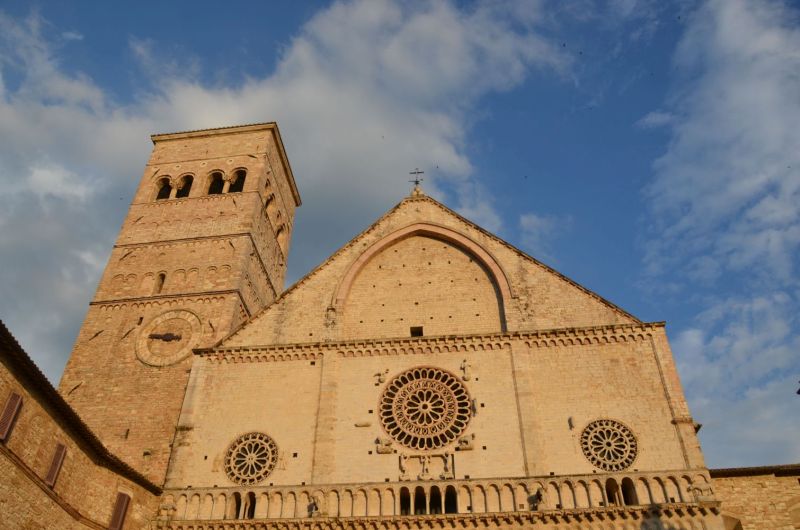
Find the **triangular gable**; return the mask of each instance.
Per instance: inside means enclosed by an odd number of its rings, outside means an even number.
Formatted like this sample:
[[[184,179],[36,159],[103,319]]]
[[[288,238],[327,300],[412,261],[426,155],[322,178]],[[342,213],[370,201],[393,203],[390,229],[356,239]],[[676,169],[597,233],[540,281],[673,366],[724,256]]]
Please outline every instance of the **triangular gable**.
[[[380,338],[406,335],[413,318],[424,318],[429,334],[459,334],[597,326],[640,322],[637,318],[584,287],[471,222],[432,198],[422,195],[406,198],[288,289],[276,300],[220,343],[217,347],[232,347]],[[433,250],[426,240],[441,243],[439,252],[449,252],[447,262],[454,272],[443,271],[444,257],[437,255],[440,270],[435,270],[437,260],[421,264],[420,250]],[[394,302],[402,309],[413,300],[423,306],[409,315],[390,311]],[[418,280],[428,271],[412,270],[413,265],[431,265],[430,278],[438,278],[438,282]],[[402,281],[405,276],[409,282],[393,291],[386,286],[389,279]],[[476,282],[464,291],[465,279],[455,281],[459,274]],[[386,254],[389,248],[400,249],[402,258]],[[370,297],[369,288],[375,288],[375,300],[361,300],[354,297]],[[467,314],[467,304],[478,304],[481,309]],[[451,285],[443,285],[442,273],[449,274]],[[410,261],[409,269],[399,268],[398,261]],[[355,285],[365,283],[368,274],[372,285]],[[353,316],[358,311],[364,312],[364,317]],[[472,299],[463,298],[474,292]]]

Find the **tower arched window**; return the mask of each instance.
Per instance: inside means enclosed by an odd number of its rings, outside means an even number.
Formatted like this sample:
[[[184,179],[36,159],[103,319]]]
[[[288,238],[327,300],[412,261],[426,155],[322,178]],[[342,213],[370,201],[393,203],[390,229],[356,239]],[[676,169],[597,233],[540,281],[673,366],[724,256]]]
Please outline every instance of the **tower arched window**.
[[[193,183],[193,179],[192,175],[185,175],[181,180],[176,194],[176,198],[184,198],[189,196],[191,188]]]
[[[162,273],[164,272],[158,274],[156,280],[154,288],[154,294],[158,294],[162,291],[166,277],[166,273]]]
[[[246,177],[246,170],[240,169],[235,172],[229,188],[229,192],[242,192],[243,190]]]
[[[165,178],[158,179],[157,187],[157,191],[156,195],[155,200],[162,200],[169,199],[172,189],[169,178]]]
[[[269,213],[275,208],[275,197],[273,193],[269,193],[266,197],[265,201],[264,210],[265,214],[269,217]]]
[[[224,186],[223,176],[221,172],[215,172],[211,174],[210,179],[208,190],[208,195],[222,194]]]

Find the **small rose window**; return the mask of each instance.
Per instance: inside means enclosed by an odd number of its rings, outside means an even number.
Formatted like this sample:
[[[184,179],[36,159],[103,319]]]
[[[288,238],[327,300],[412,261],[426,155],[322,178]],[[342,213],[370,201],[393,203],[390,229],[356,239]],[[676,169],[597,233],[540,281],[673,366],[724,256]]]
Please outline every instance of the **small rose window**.
[[[225,469],[228,476],[234,483],[245,485],[251,485],[259,483],[268,477],[277,463],[278,453],[277,445],[271,437],[262,433],[253,432],[242,435],[230,445],[225,458]]]
[[[634,462],[638,451],[636,438],[628,427],[619,422],[608,419],[602,419],[590,423],[584,429],[581,435],[581,447],[586,458],[595,466],[606,471],[619,471],[627,468]]]

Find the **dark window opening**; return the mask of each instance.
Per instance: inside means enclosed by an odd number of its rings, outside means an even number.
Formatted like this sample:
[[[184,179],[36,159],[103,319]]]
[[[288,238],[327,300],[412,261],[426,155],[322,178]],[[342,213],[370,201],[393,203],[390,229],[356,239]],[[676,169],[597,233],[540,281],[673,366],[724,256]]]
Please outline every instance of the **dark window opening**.
[[[635,488],[633,481],[629,478],[624,478],[621,483],[622,495],[623,501],[626,506],[634,506],[639,504]]]
[[[224,183],[222,173],[216,172],[211,175],[211,179],[208,190],[208,195],[222,194]]]
[[[170,196],[172,188],[170,184],[169,179],[163,178],[158,181],[158,191],[156,196],[156,200],[161,200],[168,199]]]
[[[190,175],[186,175],[182,180],[180,184],[176,194],[176,198],[183,198],[188,197],[192,186],[193,181],[193,177]]]
[[[413,337],[419,337],[423,336],[423,327],[421,326],[414,326],[410,327],[410,336]]]
[[[430,493],[430,514],[442,514],[442,501],[440,489],[436,486],[432,486]]]
[[[410,515],[410,494],[408,488],[402,487],[400,493],[400,515]]]
[[[229,519],[237,519],[240,517],[241,503],[241,496],[239,492],[234,492],[230,509],[227,515]]]
[[[444,505],[444,510],[446,514],[458,513],[458,509],[457,494],[455,487],[451,485],[446,487]]]
[[[256,502],[255,493],[249,492],[247,495],[245,502],[244,517],[242,518],[249,519],[253,519],[255,516],[255,512]]]
[[[619,488],[617,482],[613,478],[609,478],[606,482],[605,488],[608,505],[620,505],[619,492]]]
[[[246,177],[246,170],[237,170],[235,173],[229,188],[229,192],[242,192],[243,190]]]
[[[424,490],[420,485],[415,489],[414,500],[414,515],[426,515],[426,495]]]
[[[156,282],[154,289],[154,294],[158,294],[161,293],[166,278],[166,274],[164,273],[159,273],[157,277]]]

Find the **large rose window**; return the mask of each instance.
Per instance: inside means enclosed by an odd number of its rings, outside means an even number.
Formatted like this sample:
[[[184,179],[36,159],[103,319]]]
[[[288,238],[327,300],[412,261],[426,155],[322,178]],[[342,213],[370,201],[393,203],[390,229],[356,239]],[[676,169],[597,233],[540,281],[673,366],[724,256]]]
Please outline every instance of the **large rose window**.
[[[431,367],[418,367],[402,373],[389,382],[381,397],[380,406],[380,419],[385,430],[397,442],[409,448],[422,450],[440,448],[454,441],[465,429],[471,417],[471,399],[465,388],[455,376],[446,371]]]

